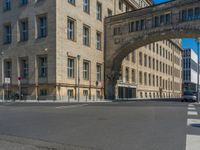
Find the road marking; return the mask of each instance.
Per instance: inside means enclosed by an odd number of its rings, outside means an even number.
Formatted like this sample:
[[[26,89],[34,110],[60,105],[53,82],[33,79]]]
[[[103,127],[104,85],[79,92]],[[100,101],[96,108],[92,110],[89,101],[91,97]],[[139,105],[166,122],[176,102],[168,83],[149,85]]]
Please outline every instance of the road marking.
[[[195,111],[188,111],[188,115],[197,115],[199,114]]]
[[[194,107],[188,107],[188,110],[196,110],[196,108]]]
[[[84,104],[80,105],[76,104],[77,105],[73,105],[63,106],[59,106],[55,108],[60,109],[71,108],[84,107],[82,106],[87,106],[89,104]]]
[[[186,150],[199,150],[200,148],[200,136],[194,135],[187,135],[186,140]]]
[[[194,104],[189,104],[188,107],[194,107]]]
[[[187,125],[190,126],[200,126],[200,120],[198,119],[188,119],[187,121]]]

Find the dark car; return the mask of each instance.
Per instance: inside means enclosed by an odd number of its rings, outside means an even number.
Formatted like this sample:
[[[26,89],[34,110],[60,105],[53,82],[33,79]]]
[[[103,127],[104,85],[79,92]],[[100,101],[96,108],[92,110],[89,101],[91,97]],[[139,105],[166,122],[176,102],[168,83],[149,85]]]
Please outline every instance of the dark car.
[[[182,98],[183,103],[184,101],[187,102],[196,102],[197,100],[197,94],[198,93],[194,92],[186,91],[188,92],[184,92]]]

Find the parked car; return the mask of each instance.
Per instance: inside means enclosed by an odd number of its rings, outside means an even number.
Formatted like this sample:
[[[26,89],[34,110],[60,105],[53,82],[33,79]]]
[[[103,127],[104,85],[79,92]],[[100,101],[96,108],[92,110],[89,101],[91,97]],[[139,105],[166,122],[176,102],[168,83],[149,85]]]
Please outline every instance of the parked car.
[[[182,96],[182,102],[185,102],[183,101],[188,102],[196,102],[197,100],[197,93],[196,92],[192,92],[186,91],[188,92],[184,92]]]

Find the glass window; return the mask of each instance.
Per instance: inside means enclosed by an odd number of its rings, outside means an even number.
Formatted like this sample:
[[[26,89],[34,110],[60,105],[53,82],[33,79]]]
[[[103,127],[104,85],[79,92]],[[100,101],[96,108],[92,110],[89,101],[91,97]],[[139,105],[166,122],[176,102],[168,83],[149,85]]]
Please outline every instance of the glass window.
[[[89,62],[85,62],[87,61],[83,62],[83,79],[85,80],[89,80],[89,71],[90,67],[89,66]]]
[[[68,2],[74,5],[75,5],[75,0],[68,0]]]
[[[74,20],[70,18],[68,18],[67,31],[67,35],[68,39],[74,41],[75,39],[75,20]]]
[[[83,11],[87,13],[90,13],[90,0],[83,0]]]
[[[4,0],[4,11],[12,10],[11,9],[11,0]]]
[[[68,58],[68,65],[67,70],[68,74],[68,78],[74,78],[75,70],[75,62],[73,58]]]
[[[27,41],[28,39],[28,20],[22,20],[20,23],[20,41]]]
[[[132,82],[135,82],[136,80],[135,73],[135,69],[132,69]]]
[[[108,17],[111,16],[112,16],[112,10],[108,9]]]
[[[4,28],[4,44],[8,44],[12,42],[12,33],[11,24],[7,25],[5,25]]]
[[[38,36],[39,38],[43,38],[47,36],[47,17],[45,16],[42,16],[38,17]]]
[[[96,10],[96,14],[97,20],[100,20],[101,22],[102,18],[102,4],[98,2],[97,1],[97,5],[96,8],[97,6]]]
[[[12,62],[10,61],[6,61],[4,65],[5,67],[4,72],[4,76],[8,78],[11,78],[12,76]]]
[[[20,0],[20,4],[23,5],[27,5],[28,4],[28,0]]]
[[[101,43],[102,37],[101,39],[101,34],[102,33],[98,32],[96,34],[96,48],[99,50],[101,50]]]
[[[97,81],[101,81],[102,80],[101,73],[102,75],[101,65],[99,64],[97,64],[96,68],[97,66]]]
[[[39,77],[42,78],[46,78],[47,76],[47,57],[39,57],[39,70],[38,74],[39,72]]]
[[[125,79],[126,77],[126,82],[129,82],[129,68],[126,68]]]
[[[72,89],[68,89],[70,90],[67,90],[67,94],[68,98],[73,98],[74,96],[73,90]]]
[[[86,46],[90,46],[90,28],[87,26],[83,26],[83,44]]]
[[[22,59],[21,62],[21,75],[22,79],[27,79],[29,74],[29,70],[28,61],[27,59]]]

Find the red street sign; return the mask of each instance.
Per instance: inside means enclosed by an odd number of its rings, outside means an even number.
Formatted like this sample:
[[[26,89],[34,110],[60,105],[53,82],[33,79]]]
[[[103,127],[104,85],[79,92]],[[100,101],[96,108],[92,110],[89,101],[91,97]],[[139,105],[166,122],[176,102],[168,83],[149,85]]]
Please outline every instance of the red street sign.
[[[22,78],[20,77],[18,77],[19,82]]]

